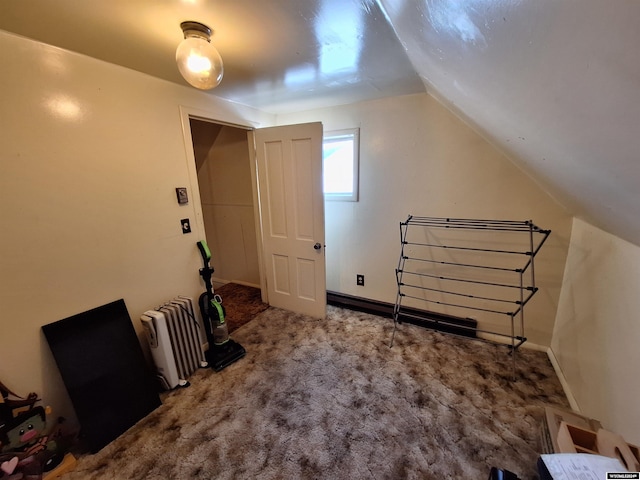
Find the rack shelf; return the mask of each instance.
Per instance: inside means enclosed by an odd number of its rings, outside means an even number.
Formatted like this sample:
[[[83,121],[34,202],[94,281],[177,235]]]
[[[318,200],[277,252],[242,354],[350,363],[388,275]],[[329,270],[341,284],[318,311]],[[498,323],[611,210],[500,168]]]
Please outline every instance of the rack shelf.
[[[423,217],[409,215],[406,221],[400,223],[401,252],[396,271],[397,293],[393,314],[394,326],[391,346],[394,340],[397,326],[403,318],[416,318],[415,310],[426,307],[427,318],[431,314],[437,323],[466,330],[484,340],[509,339],[512,353],[527,340],[524,333],[524,308],[538,290],[535,279],[535,258],[552,231],[538,228],[531,220],[521,221]],[[483,316],[483,328],[459,325],[456,319],[472,319],[472,315]]]

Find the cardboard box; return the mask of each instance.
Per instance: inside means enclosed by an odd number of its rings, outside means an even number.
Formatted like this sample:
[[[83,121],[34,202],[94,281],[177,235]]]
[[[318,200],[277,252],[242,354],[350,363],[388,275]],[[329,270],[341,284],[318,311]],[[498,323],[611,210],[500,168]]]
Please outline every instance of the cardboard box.
[[[597,439],[597,433],[590,430],[586,430],[564,422],[561,422],[557,437],[557,443],[559,447],[559,453],[582,453],[597,454],[598,452]]]
[[[629,472],[636,472],[640,471],[640,456],[638,456],[639,450],[637,446],[628,444],[619,434],[600,428],[596,432],[575,426],[562,421],[558,433],[557,442],[559,449],[559,453],[580,453],[595,454],[613,458],[619,459]]]
[[[543,419],[541,430],[541,441],[542,453],[550,454],[555,453],[560,453],[558,442],[558,434],[560,426],[563,421],[574,426],[587,430],[595,432],[599,430],[602,426],[599,421],[585,416],[572,411],[559,409],[552,407],[545,407],[545,415]]]

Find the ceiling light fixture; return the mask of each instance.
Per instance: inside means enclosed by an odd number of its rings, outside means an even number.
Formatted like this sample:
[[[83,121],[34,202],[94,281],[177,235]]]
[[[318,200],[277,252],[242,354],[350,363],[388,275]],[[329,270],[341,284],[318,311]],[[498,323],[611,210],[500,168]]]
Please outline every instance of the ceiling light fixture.
[[[189,84],[199,89],[208,90],[216,87],[221,82],[223,75],[223,63],[220,55],[214,46],[210,43],[212,31],[209,27],[201,23],[192,21],[187,21],[180,24],[185,38],[176,49],[176,60],[180,73]]]

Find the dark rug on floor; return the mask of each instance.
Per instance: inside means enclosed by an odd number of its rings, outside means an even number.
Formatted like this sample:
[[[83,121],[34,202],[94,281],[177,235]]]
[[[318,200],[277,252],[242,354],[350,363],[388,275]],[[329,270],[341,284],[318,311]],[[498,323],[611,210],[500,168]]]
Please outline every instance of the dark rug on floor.
[[[252,320],[254,317],[268,308],[268,304],[263,303],[261,299],[261,292],[259,288],[252,287],[233,283],[228,283],[216,289],[215,293],[221,296],[223,301],[222,303],[225,309],[228,328],[230,333]]]

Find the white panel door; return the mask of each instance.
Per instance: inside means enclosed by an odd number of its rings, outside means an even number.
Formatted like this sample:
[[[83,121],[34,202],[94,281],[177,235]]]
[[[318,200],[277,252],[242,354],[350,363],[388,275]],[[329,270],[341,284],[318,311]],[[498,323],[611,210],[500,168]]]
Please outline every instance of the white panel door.
[[[258,190],[260,209],[260,223],[263,245],[263,258],[268,300],[270,305],[320,318],[326,315],[326,287],[324,241],[324,204],[322,184],[322,123],[317,123],[303,124],[254,130]]]

